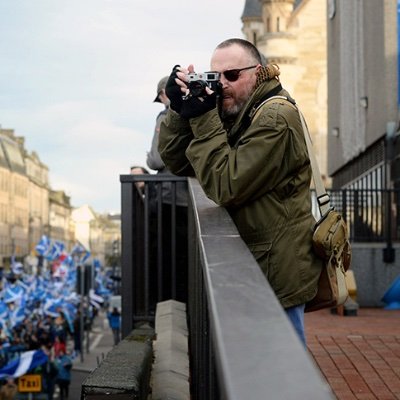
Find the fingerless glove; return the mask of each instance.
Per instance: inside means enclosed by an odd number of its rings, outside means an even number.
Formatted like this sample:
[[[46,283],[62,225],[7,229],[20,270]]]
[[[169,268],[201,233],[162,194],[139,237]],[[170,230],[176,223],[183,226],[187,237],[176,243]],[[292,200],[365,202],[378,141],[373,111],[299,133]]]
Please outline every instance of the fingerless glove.
[[[175,65],[169,77],[165,88],[165,92],[170,101],[170,108],[175,111],[175,112],[180,113],[182,105],[183,100],[182,99],[182,94],[180,86],[175,82],[175,78],[177,78],[177,73],[179,65]]]
[[[216,108],[216,103],[217,95],[214,91],[213,93],[209,95],[205,93],[202,97],[192,96],[184,100],[183,100],[180,114],[183,118],[187,119],[197,117],[204,114],[213,109]]]

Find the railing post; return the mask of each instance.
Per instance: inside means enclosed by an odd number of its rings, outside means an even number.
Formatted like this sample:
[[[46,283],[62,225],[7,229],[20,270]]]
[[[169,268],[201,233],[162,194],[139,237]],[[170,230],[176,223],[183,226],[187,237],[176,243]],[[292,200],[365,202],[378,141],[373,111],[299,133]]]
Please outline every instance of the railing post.
[[[383,261],[386,263],[393,263],[395,260],[395,251],[393,247],[392,240],[392,217],[393,219],[391,203],[392,204],[391,194],[392,194],[391,190],[385,190],[386,200],[385,214],[386,218],[386,248],[383,249]]]
[[[133,295],[134,281],[133,274],[134,270],[133,266],[134,252],[134,216],[134,211],[137,207],[134,207],[134,191],[136,188],[132,182],[127,181],[123,182],[123,177],[121,177],[121,231],[122,235],[121,264],[122,262],[121,274],[123,278],[121,282],[121,294],[123,301],[121,306],[122,310],[122,338],[126,337],[133,329],[134,301],[134,293]]]

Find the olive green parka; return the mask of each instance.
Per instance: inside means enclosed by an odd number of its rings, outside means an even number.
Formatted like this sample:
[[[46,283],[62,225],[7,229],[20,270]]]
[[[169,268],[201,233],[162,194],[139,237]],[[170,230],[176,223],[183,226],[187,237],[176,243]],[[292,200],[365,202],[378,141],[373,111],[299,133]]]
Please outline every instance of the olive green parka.
[[[284,100],[274,100],[259,107],[248,127],[240,125],[258,103],[272,90],[278,87],[279,83],[275,78],[258,86],[234,122],[223,124],[216,108],[198,117],[186,121],[170,109],[160,128],[159,147],[160,155],[170,170],[177,175],[196,176],[207,196],[219,205],[226,207],[236,225],[241,236],[247,244],[282,305],[286,308],[306,303],[316,295],[318,281],[323,263],[312,252],[312,231],[315,221],[311,213],[310,187],[311,169],[301,122],[298,113],[291,104]],[[287,92],[282,90],[277,94],[288,96]]]

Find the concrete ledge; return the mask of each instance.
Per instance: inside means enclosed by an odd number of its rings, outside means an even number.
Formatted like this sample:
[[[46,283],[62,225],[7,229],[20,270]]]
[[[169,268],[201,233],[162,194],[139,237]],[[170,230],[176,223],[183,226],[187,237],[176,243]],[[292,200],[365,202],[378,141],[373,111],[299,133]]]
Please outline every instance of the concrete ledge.
[[[186,308],[185,304],[173,300],[157,303],[155,324],[156,330],[156,339],[153,344],[154,354],[154,360],[152,376],[152,400],[186,400],[190,399],[190,392],[189,379],[190,375],[188,349],[188,332],[186,318]]]
[[[152,361],[152,340],[154,337],[154,330],[150,328],[145,329],[141,328],[140,330],[135,330],[110,351],[105,358],[100,364],[83,382],[81,399],[84,400],[108,398],[129,399],[139,399],[144,400],[148,398],[150,383],[150,376]]]

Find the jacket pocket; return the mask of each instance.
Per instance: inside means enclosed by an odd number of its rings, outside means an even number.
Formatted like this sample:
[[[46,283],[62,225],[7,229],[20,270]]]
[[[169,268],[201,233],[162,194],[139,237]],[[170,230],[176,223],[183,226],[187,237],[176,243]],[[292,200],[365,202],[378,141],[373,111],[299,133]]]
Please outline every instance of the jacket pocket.
[[[270,273],[271,273],[270,268],[270,255],[272,247],[272,242],[262,242],[260,243],[248,244],[249,249],[255,258],[260,267],[267,279]]]

